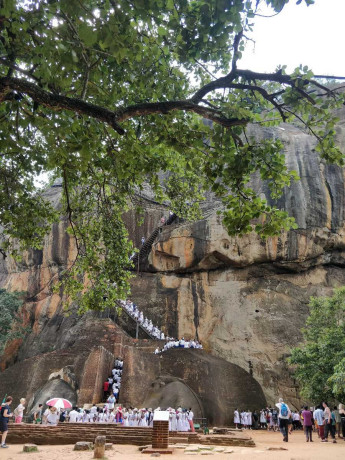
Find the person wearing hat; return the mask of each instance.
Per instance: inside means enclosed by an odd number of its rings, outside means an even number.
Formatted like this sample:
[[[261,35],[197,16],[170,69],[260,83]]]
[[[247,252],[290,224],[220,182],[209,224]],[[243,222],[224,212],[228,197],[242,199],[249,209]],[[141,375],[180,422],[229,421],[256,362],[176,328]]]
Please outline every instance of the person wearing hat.
[[[57,412],[57,408],[55,407],[51,407],[50,410],[50,412],[47,417],[47,424],[52,426],[56,426],[57,425],[59,420],[59,416]]]

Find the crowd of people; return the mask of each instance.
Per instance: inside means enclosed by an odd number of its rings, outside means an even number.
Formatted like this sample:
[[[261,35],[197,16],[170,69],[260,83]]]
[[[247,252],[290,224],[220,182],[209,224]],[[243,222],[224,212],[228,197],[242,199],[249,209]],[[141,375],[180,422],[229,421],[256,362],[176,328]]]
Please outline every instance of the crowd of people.
[[[115,360],[114,366],[112,370],[110,375],[103,385],[103,396],[105,402],[106,400],[107,408],[113,409],[119,398],[122,377],[123,367],[123,360],[121,357],[117,357]]]
[[[158,354],[167,350],[171,348],[186,348],[203,349],[202,344],[195,340],[186,340],[182,337],[181,339],[176,339],[172,337],[166,336],[162,330],[157,326],[153,324],[152,320],[151,320],[144,316],[143,312],[139,310],[138,306],[130,300],[125,301],[121,300],[120,302],[122,306],[132,318],[140,324],[142,328],[146,330],[152,337],[158,340],[165,341],[164,347],[157,347],[154,353]]]
[[[168,338],[165,344],[162,348],[157,347],[154,353],[157,354],[161,353],[168,350],[168,349],[175,348],[185,348],[198,349],[202,349],[203,347],[201,343],[200,343],[196,340],[186,340],[182,337],[180,340],[172,338]]]
[[[140,311],[135,303],[129,300],[123,301],[122,299],[120,302],[122,306],[132,318],[140,324],[142,328],[143,328],[153,337],[158,340],[165,340],[165,336],[164,332],[159,329],[158,326],[155,326],[152,321],[145,317],[142,311]]]
[[[127,408],[119,406],[115,407],[107,401],[103,408],[98,407],[94,405],[89,409],[82,409],[75,407],[69,412],[65,411],[60,413],[60,422],[79,423],[112,423],[128,427],[153,427],[153,418],[155,410],[162,410],[159,407],[154,410],[151,408]],[[169,431],[194,431],[194,426],[193,421],[194,415],[191,408],[189,410],[180,408],[175,409],[170,407],[165,410],[169,412]],[[42,423],[46,423],[44,419]]]
[[[253,412],[235,409],[234,414],[234,423],[236,428],[249,429],[265,429],[273,431],[279,431],[282,433],[284,442],[288,442],[289,435],[295,430],[299,430],[303,429],[306,437],[306,442],[313,442],[312,435],[313,432],[317,433],[318,438],[323,442],[328,442],[329,434],[332,439],[333,443],[336,443],[336,437],[341,438],[345,441],[345,411],[343,405],[335,406],[331,409],[326,402],[314,408],[305,406],[300,410],[291,411],[287,404],[281,398],[274,408],[268,408]]]

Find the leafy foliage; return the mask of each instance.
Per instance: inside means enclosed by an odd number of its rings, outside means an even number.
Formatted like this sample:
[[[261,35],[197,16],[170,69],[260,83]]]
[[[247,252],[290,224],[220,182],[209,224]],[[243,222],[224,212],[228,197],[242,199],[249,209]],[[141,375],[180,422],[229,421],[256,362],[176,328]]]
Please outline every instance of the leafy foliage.
[[[8,340],[23,337],[27,330],[27,329],[22,326],[22,321],[18,315],[18,311],[23,303],[23,292],[9,292],[4,289],[0,289],[0,354],[1,354]]]
[[[328,399],[335,399],[344,400],[345,394],[345,286],[336,290],[332,297],[311,298],[310,307],[310,315],[307,320],[306,327],[303,331],[304,343],[299,347],[293,349],[289,362],[296,366],[295,375],[301,386],[301,393],[306,399],[317,401]]]
[[[254,172],[269,184],[273,198],[278,198],[298,175],[286,169],[281,142],[273,140],[259,142],[247,137],[246,128],[250,122],[270,127],[283,121],[296,122],[316,137],[322,158],[341,165],[344,159],[334,140],[336,118],[332,111],[343,103],[340,95],[320,84],[307,67],[300,67],[291,75],[286,75],[284,67],[268,74],[238,69],[238,63],[260,1],[238,0],[103,0],[96,2],[92,0],[0,0],[0,123],[0,223],[4,229],[3,255],[12,252],[16,238],[26,247],[39,247],[51,223],[59,217],[34,186],[34,178],[44,171],[63,179],[64,209],[78,245],[78,259],[62,279],[66,294],[73,300],[87,283],[90,289],[82,300],[82,308],[98,308],[106,290],[109,300],[123,296],[128,288],[129,273],[126,264],[133,249],[121,219],[121,212],[128,208],[134,195],[146,184],[150,185],[159,202],[168,201],[172,210],[189,219],[200,215],[199,207],[206,191],[211,190],[224,203],[223,222],[229,233],[241,235],[255,230],[265,237],[296,226],[286,212],[270,205],[250,187],[249,182]],[[265,0],[278,13],[289,0]]]

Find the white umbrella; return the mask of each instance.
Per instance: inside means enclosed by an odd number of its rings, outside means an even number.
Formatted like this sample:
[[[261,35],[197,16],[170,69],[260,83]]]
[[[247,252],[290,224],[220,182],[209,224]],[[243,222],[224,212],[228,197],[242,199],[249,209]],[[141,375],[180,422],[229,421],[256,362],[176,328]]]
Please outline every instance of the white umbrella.
[[[65,408],[63,409],[72,408],[72,403],[66,399],[62,398],[53,398],[49,400],[45,403],[49,406],[55,407],[58,409]]]

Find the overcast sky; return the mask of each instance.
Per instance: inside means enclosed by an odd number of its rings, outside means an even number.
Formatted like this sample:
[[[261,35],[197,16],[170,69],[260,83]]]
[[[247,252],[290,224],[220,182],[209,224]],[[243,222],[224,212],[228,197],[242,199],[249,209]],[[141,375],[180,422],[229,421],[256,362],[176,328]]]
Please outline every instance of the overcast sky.
[[[268,71],[274,71],[277,64],[288,65],[287,72],[291,71],[300,64],[307,65],[316,74],[336,75],[345,76],[345,61],[344,56],[345,34],[345,0],[316,0],[315,4],[308,7],[304,4],[296,5],[296,0],[290,0],[289,4],[276,17],[266,18],[256,17],[252,38],[256,41],[255,45],[249,41],[242,59],[239,63],[239,67],[263,72]],[[273,14],[267,9],[261,13],[268,14]]]

